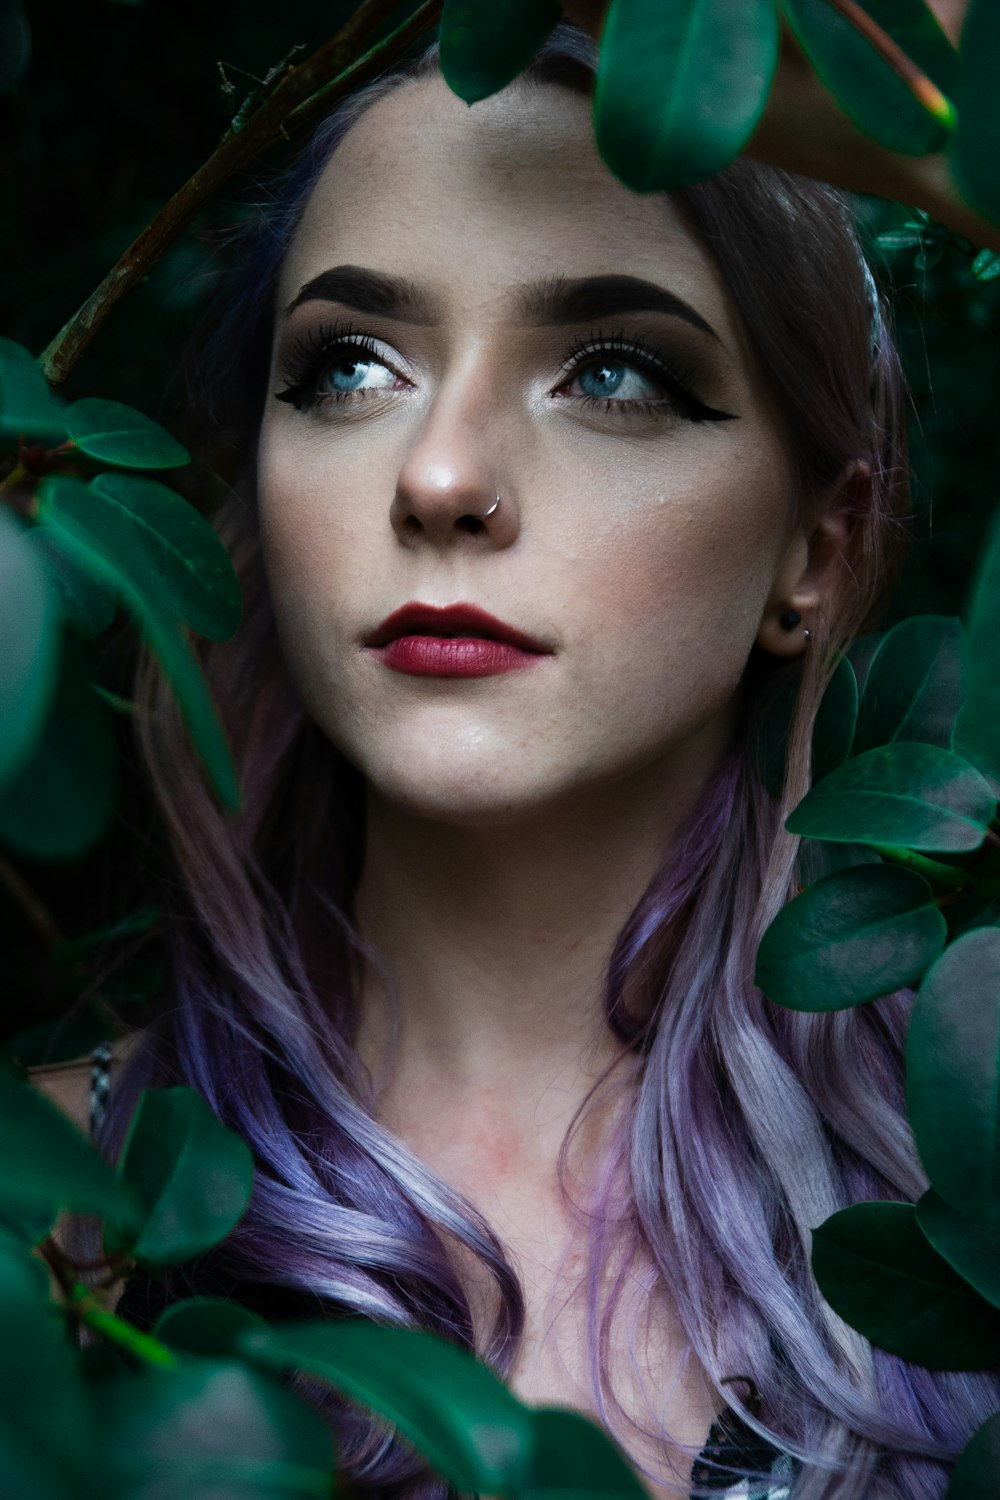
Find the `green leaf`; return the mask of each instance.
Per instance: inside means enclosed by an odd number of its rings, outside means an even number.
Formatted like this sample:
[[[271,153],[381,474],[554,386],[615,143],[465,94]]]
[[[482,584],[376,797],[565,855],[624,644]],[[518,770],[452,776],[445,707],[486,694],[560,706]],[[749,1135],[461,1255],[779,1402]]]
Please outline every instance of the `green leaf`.
[[[190,456],[186,449],[161,426],[143,413],[125,404],[89,396],[72,403],[67,412],[67,433],[83,453],[106,463],[141,469],[161,469],[181,466],[190,462]]]
[[[67,433],[67,407],[51,390],[38,363],[27,349],[11,340],[0,337],[0,433],[38,440],[63,440]]]
[[[687,184],[714,175],[742,150],[761,117],[777,64],[779,29],[775,0],[612,0],[603,27],[593,109],[597,144],[606,164],[627,186],[641,193]]]
[[[244,1214],[253,1187],[253,1158],[248,1144],[239,1136],[222,1125],[201,1096],[194,1089],[177,1087],[163,1090],[144,1090],[131,1120],[118,1168],[118,1175],[144,1206],[144,1218],[139,1226],[126,1233],[108,1224],[105,1239],[109,1249],[127,1248],[135,1258],[146,1265],[170,1265],[194,1258],[222,1240]]]
[[[912,1012],[907,1037],[906,1087],[908,1115],[921,1160],[935,1190],[957,1209],[1000,1228],[1000,929],[985,926],[967,933],[950,944],[925,977]]]
[[[828,1011],[856,1005],[914,983],[943,949],[947,932],[945,920],[935,903],[929,882],[908,870],[887,865],[861,865],[829,875],[797,896],[780,912],[767,931],[758,950],[755,981],[769,1000],[798,1011]]]
[[[996,810],[996,800],[982,775],[953,752],[934,746],[899,741],[852,758],[812,788],[785,823],[790,832],[811,838],[942,852],[972,851],[980,846]]]
[[[1000,252],[989,249],[983,249],[978,252],[973,260],[971,268],[973,276],[979,281],[986,282],[996,279],[1000,274]]]
[[[20,0],[0,0],[0,94],[10,91],[18,82],[26,69],[31,56],[32,46],[31,29]]]
[[[858,706],[857,680],[851,662],[842,656],[826,688],[814,721],[811,751],[811,773],[813,781],[821,779],[843,762],[851,751]],[[758,773],[772,795],[781,796],[786,768],[787,745],[798,691],[798,682],[787,685],[770,703],[756,731],[754,749]]]
[[[959,121],[949,149],[949,164],[961,191],[970,204],[994,222],[1000,221],[1000,182],[996,169],[1000,143],[1000,120],[996,107],[996,60],[1000,52],[1000,10],[994,0],[972,0],[963,20],[961,40],[961,73],[955,95]]]
[[[989,1418],[978,1430],[959,1457],[952,1474],[944,1500],[995,1500],[1000,1490],[1000,1411]]]
[[[479,0],[445,0],[440,25],[440,64],[443,77],[453,92],[470,105],[503,89],[525,69],[535,57],[561,15],[561,7],[553,0],[493,0],[486,6]]]
[[[240,624],[242,604],[239,582],[227,551],[213,528],[194,507],[160,482],[130,474],[106,473],[91,481],[92,505],[106,510],[99,523],[105,535],[117,535],[122,552],[138,541],[147,548],[151,564],[158,573],[175,616],[197,632],[213,640],[228,640]]]
[[[819,77],[860,130],[895,152],[919,156],[942,148],[950,136],[954,113],[932,114],[919,103],[908,86],[853,24],[825,0],[781,0],[783,11],[798,42]],[[923,0],[866,0],[863,9],[952,100],[958,85],[958,59],[953,47]]]
[[[1000,1314],[982,1298],[931,1247],[920,1230],[913,1205],[893,1202],[860,1203],[837,1212],[813,1232],[812,1267],[823,1295],[839,1315],[872,1342],[907,1361],[940,1370],[980,1369],[1000,1362]]]
[[[104,1440],[103,1471],[107,1494],[163,1500],[282,1500],[288,1496],[332,1496],[335,1459],[331,1434],[320,1415],[271,1376],[237,1362],[186,1356],[177,1368],[167,1371],[150,1367],[106,1377],[97,1387],[101,1433]]]
[[[854,746],[854,754],[897,741],[919,741],[951,749],[953,725],[962,701],[962,626],[956,618],[918,615],[903,621],[886,634],[872,661],[860,704]]]
[[[43,526],[35,526],[27,534],[27,539],[38,555],[52,585],[64,618],[79,632],[91,640],[110,626],[115,615],[116,601],[113,593],[99,584],[62,552],[57,539],[49,529]]]
[[[47,1097],[0,1068],[0,1136],[5,1146],[0,1158],[0,1211],[23,1215],[39,1215],[48,1230],[61,1210],[114,1216],[127,1225],[136,1221],[139,1205],[131,1189],[117,1179],[113,1170],[82,1133]]]
[[[462,1490],[490,1493],[517,1491],[525,1480],[532,1453],[531,1415],[482,1364],[465,1351],[425,1333],[354,1320],[280,1324],[240,1336],[239,1347],[244,1357],[278,1371],[301,1370],[329,1382],[345,1397],[385,1417],[427,1460],[433,1469]]]
[[[225,807],[239,808],[239,792],[226,741],[197,662],[145,547],[131,544],[121,528],[107,525],[107,513],[93,507],[91,490],[77,480],[59,476],[46,479],[40,488],[40,520],[57,534],[63,550],[100,583],[112,589],[136,619],[171,684],[194,741]]]
[[[78,643],[67,639],[56,695],[48,721],[26,765],[0,787],[0,839],[17,851],[37,860],[70,860],[82,856],[107,832],[114,813],[117,785],[116,749],[108,711],[92,691]]]
[[[972,1286],[996,1308],[1000,1308],[1000,1230],[955,1209],[933,1190],[929,1189],[916,1205],[917,1220],[926,1238],[936,1251]]]
[[[958,728],[972,731],[971,739],[980,746],[980,757],[987,760],[989,769],[1000,769],[1000,509],[989,530],[969,595],[967,613],[969,631],[967,672],[968,680],[968,705],[963,709]]]
[[[4,641],[0,664],[0,785],[18,771],[26,762],[45,721],[56,686],[59,660],[58,610],[55,593],[31,543],[30,534],[6,509],[0,506],[0,640]]]
[[[522,1500],[581,1500],[585,1497],[601,1496],[605,1500],[621,1497],[625,1500],[643,1500],[647,1493],[634,1471],[605,1432],[576,1411],[557,1408],[539,1408],[531,1412],[534,1435],[534,1448],[530,1474],[520,1495]]]
[[[981,719],[976,703],[970,700],[963,704],[953,725],[952,747],[955,752],[977,768],[990,783],[995,795],[1000,793],[1000,739],[989,725]]]
[[[153,1331],[155,1337],[173,1348],[203,1355],[236,1354],[239,1336],[246,1331],[268,1327],[264,1319],[236,1301],[211,1297],[195,1297],[176,1302],[167,1308],[158,1321]]]

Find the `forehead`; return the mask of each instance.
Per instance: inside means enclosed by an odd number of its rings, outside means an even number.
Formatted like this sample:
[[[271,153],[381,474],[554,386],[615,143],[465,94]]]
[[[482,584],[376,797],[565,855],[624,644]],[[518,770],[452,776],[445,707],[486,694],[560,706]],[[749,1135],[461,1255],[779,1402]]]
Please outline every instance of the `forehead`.
[[[470,108],[438,76],[403,85],[373,105],[349,131],[326,166],[308,202],[284,265],[279,296],[283,305],[308,280],[333,264],[348,263],[403,274],[436,290],[457,311],[503,315],[509,306],[508,290],[519,283],[559,273],[572,276],[624,272],[658,282],[692,301],[723,337],[741,343],[738,321],[715,263],[666,197],[631,193],[606,167],[594,146],[590,99],[561,85],[515,86]]]

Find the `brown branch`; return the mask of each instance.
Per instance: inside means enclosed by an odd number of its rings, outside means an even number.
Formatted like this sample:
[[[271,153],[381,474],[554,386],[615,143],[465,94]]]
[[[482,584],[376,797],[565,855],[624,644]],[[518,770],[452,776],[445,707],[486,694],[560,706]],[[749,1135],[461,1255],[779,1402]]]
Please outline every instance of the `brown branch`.
[[[41,361],[43,371],[53,388],[62,385],[115,305],[139,282],[185,230],[220,187],[265,150],[307,126],[332,107],[341,96],[377,74],[415,36],[438,20],[444,0],[427,0],[388,37],[358,57],[359,47],[398,5],[398,0],[363,0],[347,23],[304,62],[284,69],[259,101],[251,100],[245,123],[238,117],[222,137],[214,152],[144,229],[87,300],[44,351]]]
[[[950,127],[954,126],[956,118],[954,106],[929,77],[882,27],[854,0],[828,0],[828,4],[865,38],[884,61],[892,68],[908,87],[921,106],[942,123]]]
[[[0,884],[8,893],[26,916],[29,922],[47,947],[52,948],[63,941],[62,935],[50,912],[6,857],[0,854]]]

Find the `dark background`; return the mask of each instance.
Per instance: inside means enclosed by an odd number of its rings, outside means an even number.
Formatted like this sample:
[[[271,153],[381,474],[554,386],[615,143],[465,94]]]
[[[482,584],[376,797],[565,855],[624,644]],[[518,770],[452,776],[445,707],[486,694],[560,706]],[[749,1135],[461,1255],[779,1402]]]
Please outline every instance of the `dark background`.
[[[310,51],[335,31],[354,7],[346,0],[144,0],[0,0],[0,332],[38,353],[95,286],[132,238],[211,151],[245,94],[298,44]],[[949,234],[925,233],[922,245],[879,243],[879,236],[897,235],[910,216],[904,207],[858,199],[858,217],[878,280],[892,295],[898,337],[912,391],[915,540],[891,613],[959,613],[984,528],[994,508],[1000,423],[997,418],[1000,281],[980,282],[972,275],[970,249]],[[232,185],[111,317],[74,373],[66,393],[117,398],[167,420],[178,395],[175,373],[204,299],[218,235],[254,201],[252,174]],[[17,870],[48,909],[66,940],[116,920],[143,904],[142,869],[158,859],[158,834],[136,781],[127,719],[121,720],[123,792],[116,828],[98,849],[77,864],[45,867],[18,859]],[[0,1040],[63,1014],[92,977],[93,952],[53,951],[37,937],[7,890],[0,884]],[[101,992],[125,1008],[157,989],[155,944],[136,961],[125,943],[121,972],[102,984]],[[127,693],[133,640],[120,623],[100,643],[102,679]],[[90,1004],[51,1054],[72,1056],[108,1030],[107,1015]],[[21,1060],[35,1060],[51,1038],[16,1045]],[[220,63],[235,92],[225,93]]]

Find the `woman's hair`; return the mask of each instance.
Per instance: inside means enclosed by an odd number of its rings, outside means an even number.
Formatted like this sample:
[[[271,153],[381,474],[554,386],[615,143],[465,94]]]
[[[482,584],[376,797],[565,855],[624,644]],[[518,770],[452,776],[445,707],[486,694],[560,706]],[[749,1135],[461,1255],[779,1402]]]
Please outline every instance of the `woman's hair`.
[[[840,196],[827,187],[741,158],[716,177],[670,195],[720,269],[793,443],[802,506],[826,504],[836,484],[849,535],[839,584],[818,612],[803,664],[783,669],[756,649],[748,666],[743,730],[618,938],[607,972],[606,1019],[622,1045],[619,1082],[630,1100],[588,1215],[587,1335],[594,1405],[627,1447],[660,1436],[670,1371],[629,1418],[609,1378],[611,1347],[630,1347],[638,1373],[641,1314],[658,1285],[670,1293],[694,1356],[750,1424],[803,1461],[794,1500],[941,1496],[949,1462],[998,1402],[992,1374],[930,1373],[872,1347],[831,1312],[810,1271],[810,1232],[835,1210],[860,1199],[916,1199],[926,1186],[904,1115],[902,1046],[910,996],[902,995],[834,1014],[797,1014],[770,1004],[752,984],[759,937],[796,886],[797,841],[783,831],[784,815],[808,787],[810,727],[836,652],[884,608],[907,511],[904,385],[886,319]],[[376,1121],[374,1087],[353,1046],[358,966],[378,962],[355,932],[350,907],[363,853],[364,783],[302,711],[280,651],[261,559],[254,496],[255,431],[266,394],[275,292],[284,255],[317,177],[355,121],[390,91],[438,73],[436,45],[348,98],[327,119],[231,240],[197,398],[211,469],[229,474],[216,522],[242,580],[246,614],[235,639],[198,647],[234,753],[245,803],[238,817],[219,812],[160,670],[148,655],[140,664],[137,719],[143,754],[177,865],[161,895],[171,972],[169,1003],[142,1036],[113,1092],[99,1139],[113,1157],[141,1087],[181,1083],[198,1089],[221,1120],[251,1143],[257,1167],[251,1206],[229,1238],[173,1279],[167,1292],[236,1295],[271,1316],[352,1313],[435,1332],[474,1350],[502,1375],[511,1369],[525,1320],[519,1279],[489,1222]],[[438,1497],[447,1491],[376,1419],[301,1381],[336,1427],[344,1476],[359,1494]],[[798,684],[783,797],[763,788],[749,751],[754,717],[778,685]],[[580,30],[561,22],[517,86],[592,90],[596,49]],[[475,1311],[462,1270],[472,1256],[494,1291],[487,1311]],[[137,1282],[122,1305],[143,1317]]]

